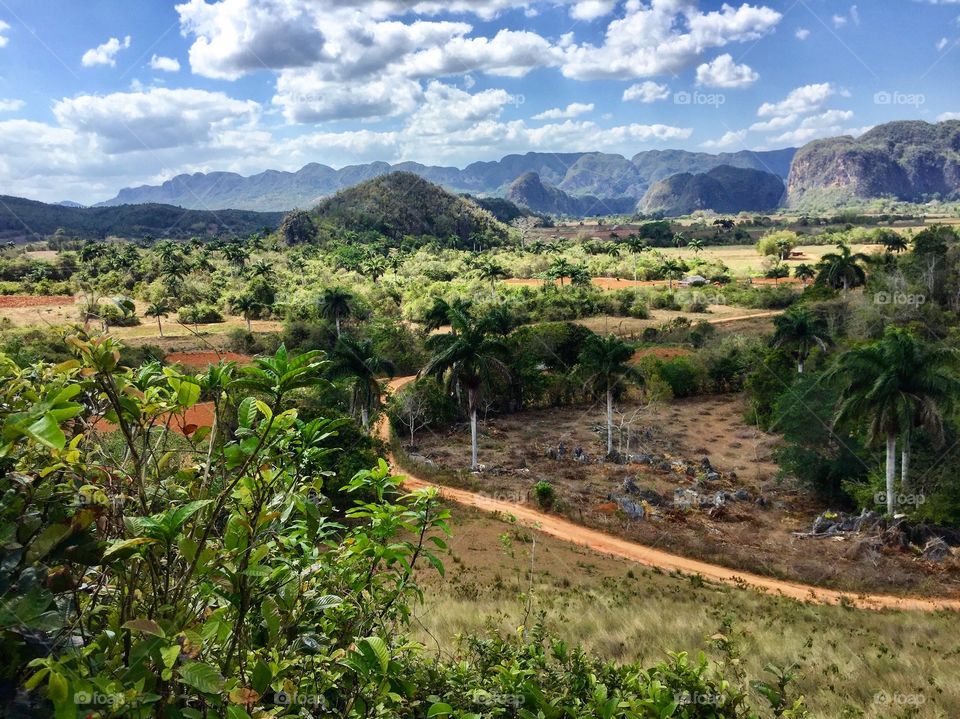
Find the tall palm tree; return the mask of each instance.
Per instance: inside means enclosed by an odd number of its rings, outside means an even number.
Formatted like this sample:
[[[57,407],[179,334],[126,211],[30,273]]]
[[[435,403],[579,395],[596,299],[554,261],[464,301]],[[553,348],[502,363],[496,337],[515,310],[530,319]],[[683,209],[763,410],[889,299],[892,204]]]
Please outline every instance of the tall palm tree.
[[[490,282],[492,288],[496,284],[497,280],[508,276],[507,271],[499,264],[491,260],[486,260],[479,264],[477,268],[479,279]]]
[[[167,318],[172,311],[170,304],[165,300],[159,300],[161,301],[149,305],[144,312],[144,316],[156,318],[158,326],[159,336],[163,337],[161,318]]]
[[[559,279],[562,288],[565,277],[571,277],[575,269],[573,265],[565,258],[560,257],[553,260],[548,270],[548,275],[555,279]]]
[[[960,357],[956,350],[941,345],[924,343],[906,329],[890,326],[880,340],[853,348],[842,355],[827,376],[839,377],[846,386],[841,392],[833,423],[855,423],[867,421],[867,442],[874,443],[882,438],[886,441],[886,489],[888,514],[893,515],[895,510],[896,443],[901,434],[905,441],[902,479],[908,482],[910,452],[909,445],[911,429],[923,426],[938,443],[943,438],[943,417],[960,393]]]
[[[389,360],[379,356],[374,349],[371,340],[358,340],[345,336],[338,339],[331,354],[330,375],[335,378],[345,378],[350,380],[351,402],[351,413],[359,412],[363,429],[368,432],[370,428],[370,415],[380,406],[382,395],[382,388],[379,377],[385,375],[391,379],[395,373],[394,364]]]
[[[853,253],[850,247],[844,242],[837,243],[838,252],[824,254],[817,266],[818,271],[817,282],[838,289],[842,288],[846,292],[849,288],[863,285],[866,280],[866,274],[862,266],[869,259],[864,253]]]
[[[688,242],[685,236],[682,232],[679,232],[674,234],[673,240],[675,245],[678,249],[684,245]]]
[[[898,254],[909,249],[909,244],[902,234],[893,230],[880,230],[880,241],[888,253],[894,253]]]
[[[585,341],[574,373],[584,380],[598,393],[603,392],[606,397],[607,427],[607,456],[613,453],[613,400],[615,391],[625,386],[628,381],[642,382],[642,376],[629,362],[633,355],[633,348],[611,333],[607,338],[592,335]]]
[[[276,273],[273,265],[265,260],[259,260],[248,268],[248,276],[252,278],[259,277],[266,279],[274,277]]]
[[[796,361],[798,374],[802,374],[804,370],[804,363],[816,346],[825,350],[829,341],[829,336],[825,321],[820,316],[803,306],[794,306],[774,319],[775,331],[773,342],[774,346],[789,350]]]
[[[318,300],[318,308],[322,317],[328,321],[334,322],[338,339],[341,337],[341,320],[352,315],[355,310],[355,297],[350,291],[342,287],[337,286],[325,289]]]
[[[252,316],[255,310],[261,306],[261,303],[252,295],[248,293],[244,293],[231,299],[230,302],[231,311],[243,317],[246,321],[248,332],[252,332]]]
[[[419,374],[446,378],[450,389],[462,388],[466,389],[471,429],[471,470],[476,470],[478,466],[477,411],[480,395],[496,376],[507,378],[509,374],[506,363],[507,349],[500,340],[490,336],[487,326],[482,322],[478,322],[466,313],[455,311],[452,315],[452,332],[433,336],[427,340],[427,347],[431,352],[431,358]]]
[[[627,238],[624,243],[627,247],[630,253],[634,255],[634,281],[638,281],[638,272],[639,258],[641,254],[649,249],[648,242],[635,233],[631,233]]]
[[[704,245],[702,240],[698,239],[693,239],[688,242],[687,247],[693,251],[696,256],[704,249]]]
[[[662,263],[662,273],[668,280],[670,290],[673,290],[673,282],[681,279],[688,268],[684,262],[673,258],[667,258]]]

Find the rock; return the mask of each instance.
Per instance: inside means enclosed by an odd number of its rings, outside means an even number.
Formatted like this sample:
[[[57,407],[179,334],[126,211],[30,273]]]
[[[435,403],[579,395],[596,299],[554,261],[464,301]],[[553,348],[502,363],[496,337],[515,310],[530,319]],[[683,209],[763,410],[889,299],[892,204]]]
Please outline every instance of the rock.
[[[636,484],[633,479],[628,477],[623,480],[622,487],[624,492],[628,494],[635,494],[639,493],[640,489]]]
[[[692,478],[696,476],[696,471],[695,467],[691,465],[687,465],[684,471],[687,477]]]
[[[645,515],[645,511],[642,505],[627,498],[619,498],[617,501],[622,511],[631,519],[643,519]]]
[[[828,513],[824,513],[815,518],[813,523],[812,532],[814,534],[827,534],[834,527],[838,524],[835,518],[826,516]]]
[[[706,473],[706,480],[712,482],[718,481],[721,479],[721,475],[717,472],[712,470]]]
[[[739,488],[734,494],[734,499],[738,501],[750,501],[750,493],[744,488]]]
[[[703,471],[708,471],[712,470],[712,465],[709,457],[704,456],[700,462],[700,466]]]
[[[620,464],[624,464],[624,459],[622,455],[618,451],[614,449],[606,455],[605,461],[612,463]]]
[[[941,562],[951,556],[951,550],[948,544],[942,538],[934,537],[929,540],[923,548],[922,555],[925,560],[937,563]]]
[[[412,454],[408,456],[410,460],[425,466],[432,467],[436,466],[434,462],[428,458],[422,455],[418,454]]]
[[[659,470],[663,471],[668,472],[672,470],[672,465],[665,460],[660,460],[656,465]]]
[[[648,488],[640,488],[638,494],[642,500],[653,506],[663,506],[665,502],[664,498],[656,491]]]
[[[652,464],[654,460],[652,456],[648,454],[640,454],[638,455],[634,455],[634,460],[636,463],[648,465]]]

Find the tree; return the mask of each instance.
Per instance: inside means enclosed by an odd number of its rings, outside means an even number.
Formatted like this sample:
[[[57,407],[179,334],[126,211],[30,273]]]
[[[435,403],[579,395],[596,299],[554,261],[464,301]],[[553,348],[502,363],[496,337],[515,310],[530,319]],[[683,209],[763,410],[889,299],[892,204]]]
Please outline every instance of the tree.
[[[686,264],[682,261],[674,258],[667,258],[662,262],[661,269],[663,276],[669,281],[669,289],[673,290],[673,282],[682,279],[688,268]]]
[[[225,259],[234,269],[238,274],[242,272],[249,258],[250,252],[246,247],[236,242],[230,242],[222,246],[220,250]]]
[[[533,216],[522,216],[514,219],[510,224],[517,232],[520,242],[521,248],[525,249],[531,236],[533,236],[535,230],[540,224],[540,218]]]
[[[454,311],[451,316],[452,332],[433,336],[427,340],[427,348],[433,354],[420,374],[439,378],[446,377],[449,388],[456,390],[461,387],[466,390],[471,429],[471,470],[475,471],[478,467],[477,412],[481,392],[488,387],[495,377],[508,378],[509,374],[505,360],[507,349],[499,339],[491,337],[486,325],[473,319],[467,312]]]
[[[779,283],[779,279],[785,278],[789,276],[789,267],[778,259],[769,268],[765,273],[765,278],[774,279],[777,286]]]
[[[704,249],[704,245],[702,240],[698,239],[693,239],[688,242],[687,247],[692,250],[695,254],[699,254]]]
[[[761,255],[775,257],[781,260],[785,260],[789,259],[793,249],[797,246],[799,237],[793,231],[781,230],[766,235],[759,240],[756,246],[757,250]]]
[[[626,239],[624,243],[628,249],[634,256],[634,281],[638,281],[638,276],[639,256],[644,252],[648,250],[649,246],[646,240],[640,238],[638,234],[632,232]]]
[[[613,453],[613,407],[614,393],[625,386],[628,381],[643,382],[640,373],[629,363],[633,355],[633,348],[611,333],[606,339],[593,334],[585,342],[574,371],[575,375],[584,380],[596,393],[604,393],[606,397],[607,427],[607,456]]]
[[[775,333],[773,339],[773,346],[790,351],[797,364],[797,374],[802,374],[804,370],[804,363],[816,346],[825,351],[829,340],[829,335],[824,319],[805,306],[796,306],[788,309],[785,313],[774,318]]]
[[[294,210],[283,217],[278,232],[288,245],[304,244],[312,242],[316,239],[317,229],[312,217],[309,213],[303,210]]]
[[[808,264],[804,263],[799,263],[794,269],[794,277],[801,280],[804,287],[806,287],[810,280],[816,276],[816,272],[815,268]]]
[[[849,288],[863,285],[866,281],[866,273],[861,264],[868,262],[867,256],[862,253],[853,253],[847,243],[837,242],[838,252],[824,254],[817,266],[818,274],[816,282],[837,289],[842,288],[845,293]]]
[[[501,265],[491,260],[487,259],[477,265],[478,275],[480,279],[491,283],[492,288],[498,279],[505,278],[509,275]]]
[[[341,320],[352,315],[355,311],[355,297],[350,291],[340,286],[324,289],[318,301],[318,308],[322,317],[328,321],[334,322],[336,329],[337,337],[341,338]]]
[[[172,307],[164,300],[151,304],[144,310],[144,316],[156,318],[158,326],[159,335],[162,339],[163,335],[161,322],[161,318],[166,318],[172,311]]]
[[[265,260],[259,260],[251,266],[248,271],[249,278],[262,278],[266,280],[273,279],[276,275],[276,273],[273,265]]]
[[[575,270],[574,266],[564,257],[558,257],[552,261],[547,273],[550,278],[559,279],[562,288],[565,277],[571,277]]]
[[[688,240],[682,232],[678,232],[673,235],[673,240],[674,244],[678,249],[688,243]]]
[[[893,515],[896,509],[895,502],[896,444],[900,436],[904,441],[903,481],[909,482],[910,432],[917,427],[924,426],[936,441],[943,441],[943,416],[953,405],[960,392],[959,366],[957,350],[938,344],[927,344],[904,328],[890,326],[880,340],[852,348],[839,357],[828,377],[840,379],[842,386],[833,424],[846,423],[857,426],[866,421],[866,437],[870,445],[884,438],[886,445],[886,489],[888,514]]]
[[[899,254],[909,249],[909,244],[902,234],[893,230],[882,228],[875,231],[875,239],[885,247],[886,252]]]
[[[245,292],[232,298],[229,303],[232,312],[241,316],[245,319],[248,332],[252,332],[252,316],[262,304],[250,293]]]
[[[391,379],[395,373],[394,364],[376,353],[371,340],[358,340],[344,336],[338,339],[331,354],[330,375],[334,378],[344,378],[349,380],[351,395],[351,413],[359,412],[363,429],[368,432],[370,428],[370,416],[381,405],[382,389],[379,377],[385,375]]]

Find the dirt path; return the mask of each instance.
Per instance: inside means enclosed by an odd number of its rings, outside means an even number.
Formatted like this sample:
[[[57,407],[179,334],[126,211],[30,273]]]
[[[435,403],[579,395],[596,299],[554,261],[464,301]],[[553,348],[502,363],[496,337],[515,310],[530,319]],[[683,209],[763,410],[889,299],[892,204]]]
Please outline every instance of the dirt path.
[[[707,563],[644,546],[595,530],[578,525],[561,517],[541,512],[533,508],[458,489],[437,485],[403,471],[406,487],[412,489],[436,487],[444,499],[489,512],[497,512],[515,517],[518,523],[537,529],[549,535],[602,553],[619,557],[647,566],[693,575],[697,574],[709,580],[747,587],[803,601],[824,604],[845,604],[859,608],[872,610],[889,609],[931,611],[948,610],[960,610],[960,599],[933,599],[850,593],[776,579]],[[387,387],[394,392],[415,378],[411,376],[394,379]],[[385,441],[389,441],[389,424],[384,418],[379,425],[378,432]],[[395,467],[396,460],[391,453],[388,458]]]

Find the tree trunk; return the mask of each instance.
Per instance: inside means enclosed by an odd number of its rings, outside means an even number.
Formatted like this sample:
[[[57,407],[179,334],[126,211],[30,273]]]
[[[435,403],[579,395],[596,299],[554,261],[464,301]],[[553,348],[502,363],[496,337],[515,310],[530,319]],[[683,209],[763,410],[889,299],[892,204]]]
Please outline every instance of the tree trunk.
[[[341,323],[339,314],[335,316],[335,322],[337,338],[339,339],[341,335]]]
[[[474,471],[478,468],[478,448],[477,425],[476,390],[468,387],[468,399],[471,427],[471,470]]]
[[[162,339],[163,335],[161,321],[161,319],[158,315],[157,319],[159,335]]]
[[[248,331],[248,333],[252,333],[252,324],[250,316],[249,315],[245,317]]]
[[[410,445],[413,446],[414,444],[414,436],[415,432],[414,427],[414,415],[411,410],[409,419],[410,433]]]
[[[887,505],[887,513],[892,517],[895,512],[895,485],[894,487],[896,464],[896,434],[892,432],[888,432],[887,436],[886,453],[886,483]]]
[[[909,431],[904,433],[902,452],[901,455],[901,487],[904,492],[909,488],[909,471],[911,456],[911,440]]]
[[[803,374],[804,368],[804,361],[801,357],[797,362],[798,374]]]
[[[365,406],[361,408],[361,421],[365,432],[369,432],[369,408]]]
[[[611,455],[613,451],[613,394],[612,389],[608,387],[606,395],[607,405],[607,456]]]

